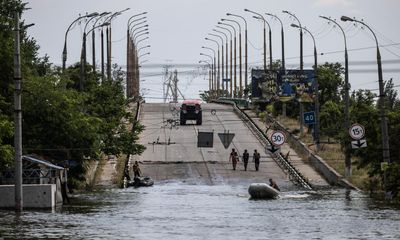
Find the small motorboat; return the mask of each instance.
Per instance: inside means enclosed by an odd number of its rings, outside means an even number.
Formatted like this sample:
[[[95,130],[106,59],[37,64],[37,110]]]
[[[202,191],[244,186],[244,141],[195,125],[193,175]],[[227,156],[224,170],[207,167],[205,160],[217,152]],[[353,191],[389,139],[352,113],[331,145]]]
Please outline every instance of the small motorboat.
[[[146,187],[154,185],[154,183],[153,179],[147,176],[143,177],[137,177],[133,179],[135,180],[128,182],[128,186],[139,187]]]
[[[279,195],[279,191],[270,186],[266,183],[253,183],[249,185],[248,191],[252,199],[274,199],[278,197]]]

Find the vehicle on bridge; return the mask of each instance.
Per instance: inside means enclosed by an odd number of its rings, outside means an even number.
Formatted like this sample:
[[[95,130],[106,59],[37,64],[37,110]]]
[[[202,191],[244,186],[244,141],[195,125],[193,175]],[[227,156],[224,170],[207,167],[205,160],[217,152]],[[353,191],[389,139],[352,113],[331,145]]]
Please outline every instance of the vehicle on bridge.
[[[181,105],[180,110],[180,125],[185,125],[187,120],[194,120],[196,121],[196,125],[201,125],[202,123],[202,116],[201,101],[199,100],[184,100]]]

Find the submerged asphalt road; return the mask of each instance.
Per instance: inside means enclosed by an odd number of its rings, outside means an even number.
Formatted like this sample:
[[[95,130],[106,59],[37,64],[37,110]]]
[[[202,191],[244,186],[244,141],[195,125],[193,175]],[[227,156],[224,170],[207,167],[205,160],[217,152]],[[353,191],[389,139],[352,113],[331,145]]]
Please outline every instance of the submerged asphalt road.
[[[147,147],[146,152],[134,159],[141,162],[141,168],[144,175],[150,176],[156,181],[167,181],[180,180],[185,182],[204,183],[212,185],[238,183],[267,182],[268,178],[274,178],[280,186],[289,187],[293,186],[286,175],[265,151],[263,147],[247,127],[233,111],[232,106],[215,104],[203,104],[203,125],[195,125],[195,121],[188,121],[186,125],[180,126],[178,120],[174,126],[174,119],[179,120],[179,105],[156,103],[143,104],[140,119],[145,128],[140,137],[140,143]],[[233,147],[241,154],[246,148],[250,153],[248,171],[244,171],[243,162],[239,162],[236,172],[232,170],[232,165],[229,161],[229,155]],[[197,132],[214,132],[214,143],[212,148],[197,148]],[[236,134],[229,148],[225,149],[217,134],[226,131]],[[255,171],[252,155],[255,148],[261,153],[260,171]]]

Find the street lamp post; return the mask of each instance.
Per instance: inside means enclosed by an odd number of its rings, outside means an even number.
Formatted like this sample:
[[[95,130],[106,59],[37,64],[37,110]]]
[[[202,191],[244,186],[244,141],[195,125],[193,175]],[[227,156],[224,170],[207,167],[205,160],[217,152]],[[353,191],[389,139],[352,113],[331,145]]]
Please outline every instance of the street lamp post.
[[[86,62],[87,64],[86,57],[86,42],[87,34],[86,29],[91,20],[97,17],[99,15],[97,14],[92,17],[86,22],[83,33],[82,47],[81,51],[80,68],[80,90],[83,91],[83,85],[85,80],[86,70]]]
[[[284,32],[283,23],[280,18],[276,15],[269,13],[265,13],[265,14],[275,18],[276,19],[280,22],[281,28],[281,50],[282,64],[281,68],[284,72],[285,70],[285,59],[284,36]],[[282,105],[282,113],[283,117],[285,117],[287,116],[286,112],[287,107],[286,102],[283,102]]]
[[[67,53],[67,37],[68,33],[71,29],[72,26],[78,21],[83,18],[91,17],[96,16],[99,14],[96,12],[93,13],[84,15],[79,17],[72,22],[67,29],[66,34],[65,32],[64,46],[62,56],[62,69],[64,73],[66,67]]]
[[[344,127],[346,131],[346,135],[350,127],[349,108],[349,91],[350,89],[348,71],[349,71],[348,64],[348,59],[347,42],[346,35],[343,28],[342,29],[341,25],[334,20],[330,18],[324,16],[320,16],[320,17],[329,21],[333,23],[337,26],[338,26],[342,33],[343,34],[345,50],[345,82],[344,86],[345,94],[344,98],[345,104],[345,108],[344,110],[345,114],[345,118]],[[352,168],[350,147],[350,143],[348,139],[347,137],[345,140],[345,176],[349,178],[352,174]]]
[[[225,64],[226,69],[225,70],[225,78],[226,84],[225,82],[226,97],[229,93],[228,86],[228,80],[227,82],[228,74],[228,69],[229,65],[228,60],[229,62],[228,58],[229,60],[228,54],[229,56],[228,51],[228,38],[226,34],[224,32],[216,30],[217,29],[213,29],[213,31],[214,31],[221,34],[225,36],[225,40],[226,46],[225,51],[226,55]]]
[[[221,72],[220,79],[220,86],[223,93],[224,90],[224,86],[223,82],[224,74],[224,47],[223,38],[221,36],[214,34],[209,33],[209,35],[214,36],[220,39],[221,41],[221,69],[220,74]]]
[[[374,37],[376,43],[377,55],[378,74],[379,90],[379,103],[381,122],[382,142],[382,146],[383,162],[389,163],[391,162],[390,157],[389,138],[386,113],[385,106],[385,97],[383,77],[382,70],[381,56],[378,42],[377,38],[373,30],[365,23],[361,21],[344,16],[342,16],[341,19],[343,21],[347,21],[356,22],[361,24],[370,30]],[[385,190],[387,190],[387,174],[385,170],[384,178]]]
[[[302,26],[299,20],[295,15],[295,14],[292,13],[288,11],[283,10],[285,11],[282,11],[282,12],[287,14],[291,16],[298,22],[298,26],[300,27],[300,70],[303,70],[304,65],[303,58],[303,31],[301,30]]]
[[[281,39],[282,51],[281,56],[282,54],[282,70],[285,70],[285,59],[284,42],[284,31],[283,24],[280,18],[273,14],[269,13],[264,13],[267,15],[271,16],[275,18],[280,22],[281,26]]]
[[[300,70],[302,71],[304,66],[303,57],[303,29],[301,24],[298,18],[293,14],[289,12],[284,10],[282,12],[287,14],[293,17],[298,23],[300,35]],[[303,118],[304,106],[302,102],[299,103],[300,107],[299,121],[300,123],[300,134],[303,135],[304,131],[304,122]]]
[[[315,117],[316,119],[314,129],[314,140],[316,144],[316,148],[318,152],[319,150],[319,145],[320,139],[319,132],[320,128],[319,113],[319,93],[318,74],[318,68],[317,55],[316,44],[315,39],[313,35],[309,30],[305,28],[295,24],[291,24],[292,27],[298,28],[305,31],[309,33],[312,38],[314,46],[314,69],[315,89],[314,87],[315,95]]]
[[[112,30],[111,23],[114,17],[116,17],[126,11],[130,9],[131,8],[126,8],[126,9],[116,12],[109,17],[108,22],[110,23],[106,30],[107,40],[107,79],[110,80],[111,80],[111,68],[112,62],[111,64],[112,48]]]
[[[146,14],[147,14],[147,12],[143,12],[138,14],[133,15],[128,19],[127,24],[127,62],[126,83],[126,94],[127,98],[131,97],[133,93],[134,84],[133,79],[133,72],[134,63],[133,58],[135,57],[133,52],[134,48],[133,40],[132,40],[130,32],[130,25],[134,22],[136,22],[146,18],[146,16],[139,18],[135,18]]]
[[[220,96],[219,95],[220,85],[220,50],[219,52],[220,47],[218,41],[206,37],[205,40],[211,41],[217,44],[217,58],[218,60],[217,65],[216,78],[215,82],[216,86],[215,85],[216,93],[216,97]]]
[[[218,28],[223,29],[229,32],[230,36],[230,97],[234,97],[233,88],[233,78],[232,80],[233,75],[232,68],[233,60],[232,49],[233,51],[232,35],[233,35],[230,29],[223,27],[219,25],[217,25]],[[236,80],[235,83],[236,85]]]
[[[200,59],[199,64],[204,63],[206,63],[208,65],[209,71],[209,90],[211,94],[212,86],[212,64],[209,63],[209,62],[202,60],[201,61]]]
[[[95,31],[92,31],[92,65],[93,63],[92,70],[94,74],[96,71],[96,62],[95,45]],[[93,29],[94,28],[99,20],[103,17],[111,13],[112,12],[104,12],[100,14],[96,20],[93,25]]]
[[[262,15],[256,12],[252,11],[248,9],[244,9],[244,11],[252,13],[258,16],[259,17],[253,16],[253,18],[259,19],[263,21],[263,42],[264,58],[263,56],[264,62],[264,70],[265,72],[267,68],[266,59],[266,24],[268,24],[270,35],[269,43],[270,45],[270,68],[272,68],[272,56],[271,39],[271,29],[268,22],[265,19]]]
[[[240,18],[244,21],[245,25],[245,80],[245,97],[247,100],[248,86],[248,46],[247,41],[248,43],[247,32],[247,22],[245,18],[239,15],[228,13],[227,12],[227,16],[232,16]]]
[[[213,66],[212,70],[213,78],[212,85],[211,89],[215,91],[216,89],[216,54],[215,50],[209,47],[202,46],[201,48],[206,49],[207,49],[213,52],[213,58],[211,62],[212,62],[212,68]]]
[[[234,26],[223,22],[218,22],[218,24],[219,24],[231,27],[233,29],[234,33],[233,32],[234,38],[234,56],[232,58],[232,50],[231,48],[231,76],[232,74],[232,59],[233,58],[234,63],[233,64],[234,65],[233,74],[234,81],[233,82],[234,89],[233,90],[233,97],[237,97],[237,79],[236,74],[237,76],[236,61],[236,30]],[[231,45],[232,47],[232,42]],[[232,80],[232,76],[231,77]],[[231,34],[232,36],[232,33]],[[231,84],[232,86],[232,83]]]

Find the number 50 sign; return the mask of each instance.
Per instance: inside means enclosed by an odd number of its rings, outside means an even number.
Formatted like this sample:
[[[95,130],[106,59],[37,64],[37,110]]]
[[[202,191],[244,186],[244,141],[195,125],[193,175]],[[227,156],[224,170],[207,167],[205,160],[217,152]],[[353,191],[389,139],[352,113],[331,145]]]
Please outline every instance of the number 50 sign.
[[[362,139],[365,135],[365,131],[364,127],[360,124],[357,124],[357,123],[351,126],[349,130],[349,133],[352,138],[356,140]]]

